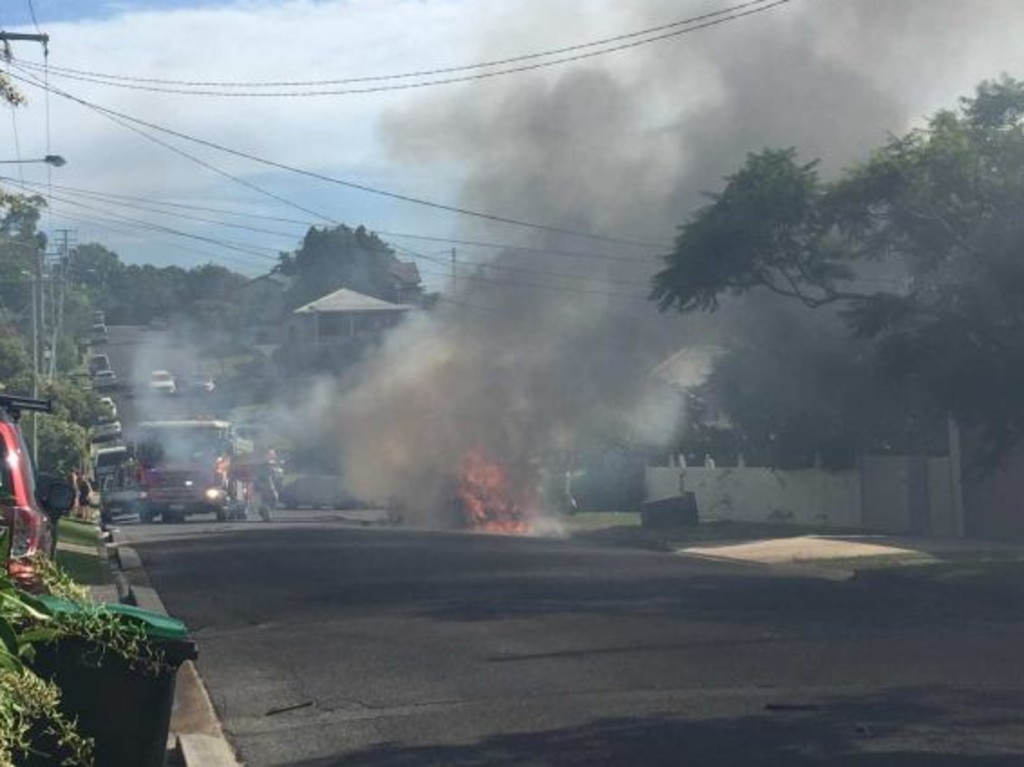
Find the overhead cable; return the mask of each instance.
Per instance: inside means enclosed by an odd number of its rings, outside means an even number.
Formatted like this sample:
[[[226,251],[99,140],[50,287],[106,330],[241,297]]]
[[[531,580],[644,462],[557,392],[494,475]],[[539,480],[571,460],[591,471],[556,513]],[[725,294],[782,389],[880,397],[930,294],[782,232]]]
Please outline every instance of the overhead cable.
[[[124,121],[134,124],[130,129],[140,132],[135,126],[140,126],[259,164],[357,191],[422,206],[497,223],[597,241],[647,248],[667,249],[668,246],[587,232],[533,222],[437,202],[377,188],[294,166],[193,136],[95,104],[51,85],[50,89],[55,94],[117,121]],[[209,167],[214,167],[155,137],[143,132],[148,138]],[[11,77],[39,88],[45,87],[37,78],[29,73],[25,77],[12,73]],[[235,180],[252,188],[256,186],[235,177]],[[231,175],[217,169],[223,175]]]
[[[68,79],[113,87],[177,95],[229,97],[234,98],[286,98],[366,94],[446,85],[493,78],[558,66],[643,46],[758,14],[791,2],[791,0],[752,0],[725,9],[668,23],[663,25],[587,43],[480,63],[398,74],[311,81],[245,82],[166,80],[155,78],[142,78],[56,67],[51,70],[55,75]],[[236,91],[223,89],[245,87],[256,88],[317,86],[407,80],[416,77],[430,77],[434,79],[385,85],[343,88],[323,88],[295,91]],[[502,69],[451,76],[437,76],[503,66]]]

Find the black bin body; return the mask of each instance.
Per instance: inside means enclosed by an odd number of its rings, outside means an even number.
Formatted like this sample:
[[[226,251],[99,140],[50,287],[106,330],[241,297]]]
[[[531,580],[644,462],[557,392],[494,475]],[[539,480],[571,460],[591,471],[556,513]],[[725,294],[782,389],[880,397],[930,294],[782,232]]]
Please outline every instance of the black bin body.
[[[182,663],[197,658],[196,644],[185,635],[183,624],[167,617],[152,615],[154,621],[183,626],[180,639],[150,634],[150,643],[162,656],[163,666],[158,672],[139,664],[134,664],[86,639],[72,637],[36,646],[35,656],[30,665],[35,674],[55,683],[61,690],[61,710],[78,723],[77,730],[83,737],[94,739],[95,767],[160,767],[164,766],[177,671]],[[54,751],[48,748],[40,748],[45,755],[26,763],[25,767],[53,765]],[[113,606],[120,612],[142,615],[146,612],[125,606]]]
[[[641,519],[643,528],[659,529],[698,525],[699,518],[695,494],[687,491],[683,495],[645,503],[642,508]]]

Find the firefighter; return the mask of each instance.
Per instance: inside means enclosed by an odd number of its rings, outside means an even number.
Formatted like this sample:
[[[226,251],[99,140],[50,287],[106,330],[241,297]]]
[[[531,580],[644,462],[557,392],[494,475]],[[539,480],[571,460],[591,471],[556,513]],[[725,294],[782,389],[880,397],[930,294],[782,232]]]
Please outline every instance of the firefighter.
[[[273,449],[268,449],[257,463],[253,466],[253,503],[261,518],[265,521],[269,521],[272,510],[276,508],[279,501],[279,494],[276,475],[278,473],[276,453]]]

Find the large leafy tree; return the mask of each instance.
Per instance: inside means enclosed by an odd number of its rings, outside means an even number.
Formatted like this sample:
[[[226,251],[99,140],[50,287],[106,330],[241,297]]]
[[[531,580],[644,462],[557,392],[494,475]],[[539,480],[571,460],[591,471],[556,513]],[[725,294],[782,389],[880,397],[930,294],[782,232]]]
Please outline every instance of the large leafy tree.
[[[292,308],[316,299],[334,290],[346,287],[371,296],[391,301],[409,300],[395,294],[392,270],[398,261],[391,246],[374,234],[361,226],[354,229],[344,225],[331,228],[310,227],[301,246],[294,254],[282,254],[278,271],[293,278],[293,283],[288,292],[287,303]]]
[[[916,404],[927,403],[937,413],[952,412],[962,423],[978,428],[998,451],[1024,436],[1024,208],[1024,83],[1006,78],[981,84],[973,96],[931,117],[926,126],[894,139],[836,180],[823,181],[815,163],[800,162],[794,150],[768,150],[748,156],[746,163],[680,231],[663,271],[655,276],[652,296],[663,309],[715,310],[723,296],[744,294],[755,289],[773,292],[812,308],[835,307],[853,336],[870,342],[874,360],[889,377],[916,391]]]

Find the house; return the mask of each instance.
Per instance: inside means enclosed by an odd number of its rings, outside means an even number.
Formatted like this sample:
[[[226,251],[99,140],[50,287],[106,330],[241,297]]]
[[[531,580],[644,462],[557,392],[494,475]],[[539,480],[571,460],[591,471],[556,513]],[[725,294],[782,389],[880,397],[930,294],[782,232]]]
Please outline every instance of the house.
[[[283,320],[285,316],[286,294],[293,282],[293,278],[278,272],[271,272],[246,282],[239,290],[237,298],[243,320],[242,325],[248,335],[247,342],[258,345],[275,345],[283,342],[282,333]]]
[[[394,326],[414,307],[407,304],[396,304],[372,297],[347,288],[342,288],[294,310],[288,324],[288,337],[290,342],[305,348],[322,348],[345,343],[351,340],[374,335]]]
[[[391,261],[388,267],[389,274],[392,279],[391,287],[396,303],[401,304],[418,302],[422,297],[422,283],[417,264],[411,261],[401,261],[396,258]]]

